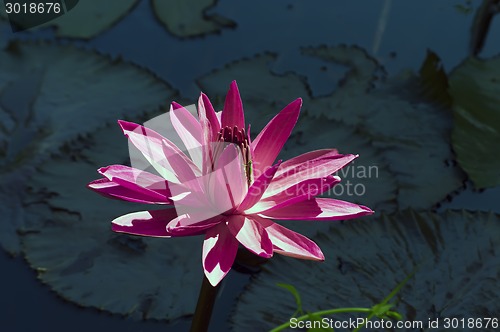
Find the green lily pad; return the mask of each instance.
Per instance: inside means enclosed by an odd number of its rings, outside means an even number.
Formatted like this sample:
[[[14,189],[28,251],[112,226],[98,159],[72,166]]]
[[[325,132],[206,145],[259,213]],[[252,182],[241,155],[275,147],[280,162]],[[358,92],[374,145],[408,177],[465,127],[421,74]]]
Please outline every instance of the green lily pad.
[[[128,143],[117,124],[98,131],[79,147],[82,152],[74,156],[58,157],[45,163],[32,182],[32,201],[41,196],[41,202],[28,205],[27,210],[32,216],[40,219],[43,226],[25,230],[22,241],[27,261],[38,273],[38,278],[63,298],[82,306],[93,307],[113,313],[127,315],[145,319],[170,320],[192,314],[196,304],[197,296],[203,275],[201,256],[202,237],[193,237],[170,239],[137,237],[113,233],[111,229],[111,221],[118,216],[134,211],[146,210],[155,207],[107,199],[87,189],[85,184],[98,177],[95,165],[122,164],[128,160]]]
[[[452,98],[448,91],[449,87],[448,78],[440,58],[437,54],[432,51],[428,50],[427,55],[419,71],[420,85],[420,95],[427,100],[445,108],[449,109],[452,104]]]
[[[500,139],[500,58],[494,58],[486,60],[480,60],[473,57],[465,61],[454,70],[450,76],[450,93],[454,100],[454,125],[452,137],[453,147],[457,155],[457,160],[460,165],[467,173],[477,188],[493,187],[500,184],[500,149],[499,145]]]
[[[60,46],[43,43],[13,42],[0,52],[0,184],[0,193],[13,196],[25,194],[24,185],[35,167],[55,153],[66,143],[120,118],[140,115],[146,111],[155,110],[173,95],[174,91],[166,84],[145,70],[119,60],[114,60],[91,51],[85,51],[69,46]],[[15,253],[19,251],[14,230],[20,223],[19,211],[6,212],[20,203],[4,204],[2,199],[3,220],[0,224],[0,243],[8,252]]]
[[[172,0],[168,1],[158,0],[151,0],[154,12],[159,21],[164,25],[169,32],[178,37],[194,37],[212,33],[220,32],[223,28],[231,28],[236,26],[235,22],[223,16],[215,14],[207,14],[206,11],[216,6],[217,0]]]
[[[62,37],[91,39],[111,27],[129,13],[134,6],[138,3],[138,0],[108,0],[104,2],[100,0],[82,0],[73,8],[61,16],[53,20],[38,26],[33,29],[51,27],[55,27],[57,36]],[[7,15],[2,11],[2,15]]]
[[[500,276],[500,253],[500,216],[490,213],[448,212],[439,215],[430,213],[416,213],[409,210],[378,219],[355,220],[333,227],[327,232],[318,234],[315,240],[322,249],[326,258],[325,262],[313,262],[284,257],[273,257],[261,273],[242,294],[232,317],[233,331],[259,330],[266,331],[287,321],[296,310],[296,306],[289,293],[277,287],[277,283],[292,284],[300,293],[303,309],[308,312],[345,307],[371,307],[380,302],[402,281],[416,269],[415,274],[394,298],[395,310],[401,313],[405,320],[420,320],[425,323],[430,319],[440,318],[442,324],[444,318],[495,317],[500,310],[498,299],[500,291],[496,282]],[[358,316],[340,315],[335,318],[342,320]]]
[[[398,203],[400,208],[426,209],[432,207],[451,193],[461,188],[466,177],[455,163],[450,141],[452,118],[451,113],[441,106],[422,101],[420,79],[413,74],[385,79],[383,83],[374,85],[381,69],[374,64],[374,60],[358,49],[341,46],[328,48],[323,47],[303,49],[304,54],[322,58],[335,63],[346,64],[352,68],[346,75],[337,89],[331,96],[313,99],[311,103],[312,115],[317,116],[323,115],[330,119],[340,121],[353,127],[364,136],[370,139],[373,145],[380,149],[391,171],[395,176],[398,183]]]

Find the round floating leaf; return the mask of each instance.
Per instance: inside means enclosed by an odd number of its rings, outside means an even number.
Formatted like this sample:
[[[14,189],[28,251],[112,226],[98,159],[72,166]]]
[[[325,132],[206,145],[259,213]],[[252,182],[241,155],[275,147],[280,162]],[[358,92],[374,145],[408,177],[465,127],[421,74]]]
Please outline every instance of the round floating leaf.
[[[206,12],[217,4],[217,0],[172,0],[168,1],[160,0],[152,0],[152,5],[156,16],[169,32],[178,37],[193,37],[221,31],[224,28],[235,27],[236,23],[228,18],[215,14],[207,14]]]
[[[88,51],[84,51],[70,46],[59,46],[40,43],[13,42],[0,52],[0,175],[2,191],[25,193],[24,184],[32,170],[67,142],[125,116],[137,116],[146,111],[155,110],[173,95],[173,90],[150,73],[138,67]],[[12,223],[19,223],[6,216],[0,224],[0,244],[10,252],[17,252],[17,247],[5,243],[16,243],[10,238],[18,236],[12,230]],[[12,209],[18,204],[7,204],[2,209]],[[8,185],[16,182],[15,186]],[[13,213],[2,214],[7,216]]]
[[[43,225],[25,233],[22,244],[29,264],[38,271],[39,278],[63,298],[83,306],[89,306],[115,313],[150,319],[169,320],[191,314],[195,308],[198,291],[203,274],[201,263],[201,246],[203,239],[199,237],[191,237],[174,239],[144,238],[112,233],[111,221],[118,216],[134,211],[140,211],[155,207],[107,199],[87,189],[86,184],[97,177],[96,165],[123,163],[128,159],[128,147],[127,140],[117,125],[96,131],[80,148],[87,146],[80,154],[72,157],[59,157],[47,162],[33,180],[33,196],[45,197],[44,202],[30,205],[28,209],[32,215],[42,219]]]
[[[332,228],[327,232],[318,235],[315,240],[322,249],[326,258],[325,262],[313,262],[284,257],[274,257],[242,295],[236,307],[232,320],[234,331],[244,331],[253,330],[266,331],[287,321],[296,310],[296,306],[289,293],[275,285],[281,283],[293,285],[300,294],[304,311],[309,312],[344,307],[371,307],[380,302],[399,284],[416,269],[416,272],[393,299],[394,307],[406,320],[426,322],[430,319],[443,318],[495,317],[500,310],[498,299],[500,292],[497,281],[500,276],[500,215],[486,213],[450,212],[439,215],[428,213],[417,213],[408,210],[391,216],[385,216],[378,220],[354,220]],[[337,316],[341,321],[349,316]]]
[[[321,47],[304,50],[309,55],[313,55],[337,63],[350,65],[352,69],[343,80],[337,90],[330,96],[311,100],[312,115],[317,116],[322,114],[329,118],[341,121],[354,127],[371,140],[374,146],[380,148],[391,171],[395,174],[399,189],[398,202],[400,208],[429,208],[463,185],[464,175],[453,161],[454,157],[450,144],[450,136],[452,121],[450,113],[440,107],[419,101],[421,90],[419,80],[412,75],[402,78],[391,78],[379,86],[373,88],[373,83],[377,73],[381,69],[367,55],[355,48],[348,49],[355,60],[346,61],[345,48],[327,48]]]
[[[467,173],[476,186],[480,188],[489,187],[500,185],[500,149],[499,145],[500,139],[500,58],[496,58],[485,60],[470,58],[453,71],[450,77],[450,93],[454,100],[454,125],[452,139],[454,149],[457,155],[458,163]]]

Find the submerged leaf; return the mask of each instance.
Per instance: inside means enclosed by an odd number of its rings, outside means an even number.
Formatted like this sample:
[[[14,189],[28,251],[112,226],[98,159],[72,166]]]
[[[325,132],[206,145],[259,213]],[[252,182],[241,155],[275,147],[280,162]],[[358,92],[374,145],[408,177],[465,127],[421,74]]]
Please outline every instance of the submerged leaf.
[[[295,304],[288,300],[289,295],[275,288],[277,282],[293,284],[301,293],[304,310],[315,311],[344,307],[370,307],[383,300],[392,289],[414,271],[415,275],[406,283],[392,301],[396,305],[392,309],[402,314],[405,320],[419,320],[426,322],[430,319],[449,317],[490,317],[500,311],[498,299],[500,292],[496,282],[500,276],[500,255],[498,251],[500,244],[500,216],[489,213],[449,212],[438,215],[430,213],[417,213],[407,210],[378,220],[367,218],[348,222],[341,226],[334,226],[327,232],[321,233],[314,239],[324,252],[326,259],[323,263],[296,260],[283,257],[275,257],[245,291],[239,301],[232,319],[234,331],[268,330],[288,320],[295,309]]]
[[[211,33],[218,32],[224,28],[233,27],[237,24],[233,21],[217,14],[206,14],[208,10],[216,5],[217,0],[172,0],[168,1],[160,0],[152,0],[152,5],[156,16],[162,24],[166,27],[169,32],[178,37],[193,37]]]
[[[47,190],[51,193],[46,202],[29,206],[28,211],[41,220],[43,227],[38,227],[36,233],[29,232],[23,236],[23,247],[28,263],[39,272],[39,278],[63,298],[83,306],[88,306],[115,313],[147,319],[170,320],[191,314],[194,309],[203,272],[200,263],[202,238],[194,237],[173,239],[145,238],[113,233],[111,229],[111,220],[128,212],[145,210],[152,207],[132,203],[105,199],[86,188],[86,184],[96,177],[96,165],[125,163],[128,159],[128,144],[117,125],[98,130],[92,137],[88,146],[76,160],[66,157],[58,157],[46,163],[33,181],[33,195],[47,197]]]
[[[156,109],[173,95],[173,90],[167,85],[148,72],[135,66],[94,53],[69,46],[59,46],[41,43],[12,42],[0,54],[0,192],[12,192],[12,197],[21,196],[26,192],[25,186],[33,169],[52,154],[57,153],[64,144],[124,116],[135,116]],[[22,220],[23,210],[5,212],[18,206],[20,202],[8,204],[2,200],[2,207],[5,217],[0,224],[0,243],[4,248],[13,253],[17,252],[15,229],[20,225],[17,220]]]
[[[454,99],[454,125],[452,139],[454,149],[457,155],[458,162],[478,188],[493,187],[500,184],[500,58],[485,60],[470,58],[453,71],[450,77],[450,93]]]

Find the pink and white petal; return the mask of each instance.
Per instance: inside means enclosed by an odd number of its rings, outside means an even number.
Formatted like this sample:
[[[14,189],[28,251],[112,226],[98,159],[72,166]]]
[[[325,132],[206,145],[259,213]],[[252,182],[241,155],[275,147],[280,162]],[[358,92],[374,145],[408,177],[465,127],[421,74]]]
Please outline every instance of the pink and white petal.
[[[275,174],[281,163],[281,161],[269,168],[254,181],[249,188],[247,193],[245,197],[239,206],[237,211],[244,211],[250,208],[256,204],[260,200],[267,188],[271,182]]]
[[[226,96],[225,102],[221,118],[222,127],[228,127],[232,128],[235,126],[239,129],[245,128],[245,123],[243,107],[242,102],[236,81],[233,81],[230,85],[230,87]]]
[[[233,144],[228,144],[217,159],[214,171],[208,175],[209,179],[209,196],[213,199],[215,206],[219,209],[221,213],[238,206],[246,193],[246,178],[243,167],[243,159],[240,150]]]
[[[307,160],[292,167],[288,167],[285,162],[281,165],[285,164],[286,172],[278,171],[273,181],[264,195],[263,198],[273,196],[284,190],[309,179],[322,178],[330,175],[336,172],[356,158],[357,158],[357,155],[341,155],[335,152],[331,152],[313,159]]]
[[[367,215],[373,214],[373,211],[367,207],[344,201],[325,198],[314,198],[280,208],[267,211],[259,214],[262,217],[273,219],[296,220],[345,220]]]
[[[152,237],[171,237],[166,228],[167,224],[173,219],[177,217],[175,209],[164,209],[162,210],[157,210],[136,212],[124,215],[113,220],[112,223],[112,230],[116,232]]]
[[[214,109],[208,97],[202,92],[198,103],[200,123],[205,119],[208,120],[208,124],[210,125],[211,136],[214,140],[216,138],[221,128],[220,121],[217,116],[217,114]]]
[[[173,102],[170,109],[170,115],[171,123],[184,144],[195,165],[201,170],[202,168],[202,143],[203,145],[202,136],[202,128],[200,122],[184,107],[174,102]]]
[[[269,122],[252,143],[253,157],[253,163],[254,173],[257,177],[261,174],[271,165],[272,165],[287,140],[298,119],[302,103],[302,99],[299,98],[288,105]]]
[[[199,210],[192,213],[188,213],[181,215],[171,220],[169,224],[167,225],[167,229],[170,230],[176,228],[183,228],[196,225],[200,226],[207,224],[214,224],[219,223],[225,220],[227,216],[217,215],[212,215],[207,218],[205,213]]]
[[[261,257],[268,258],[272,257],[273,253],[273,246],[268,234],[264,227],[260,224],[242,215],[233,215],[227,218],[227,227],[233,236],[246,248],[253,253]]]
[[[213,140],[217,137],[218,133],[220,130],[220,125],[215,114],[215,112],[207,96],[202,93],[199,99],[198,104],[198,114],[202,132],[201,134],[202,138],[202,158],[203,156],[202,174],[206,174],[210,171],[215,160],[213,153],[212,144]]]
[[[274,209],[280,208],[306,200],[310,199],[325,192],[331,188],[336,184],[340,182],[340,178],[335,176],[329,176],[325,178],[310,179],[289,187],[275,195],[262,199],[249,209],[244,211],[247,214],[255,214]]]
[[[270,220],[256,216],[252,216],[255,221],[261,224],[266,230],[274,246],[274,252],[287,256],[302,259],[322,261],[324,260],[324,256],[321,250],[317,244],[308,238],[300,234],[286,228]]]
[[[184,159],[182,154],[175,153],[175,149],[169,141],[163,140],[162,142],[165,155],[170,166],[176,175],[176,176],[180,183],[180,185],[174,184],[171,185],[171,191],[173,195],[177,195],[185,191],[185,188],[190,191],[200,192],[202,190],[197,175],[190,166],[188,161]]]
[[[195,173],[200,174],[201,173],[197,166],[179,149],[171,142],[155,131],[135,123],[119,120],[118,122],[124,133],[132,144],[139,150],[146,159],[159,173],[162,177],[171,182],[177,183],[179,182],[171,166],[168,162],[163,147],[163,141],[169,142],[169,154],[175,153],[180,155],[182,157]]]
[[[280,176],[298,167],[303,167],[303,165],[320,158],[338,155],[339,154],[337,149],[319,149],[321,150],[316,150],[304,153],[298,156],[292,158],[283,162],[281,166],[276,175],[276,176]]]
[[[214,227],[220,223],[225,221],[225,217],[220,215],[204,220],[200,220],[200,216],[186,215],[181,215],[171,221],[167,226],[167,231],[174,236],[185,236],[196,235],[204,233],[208,229]]]
[[[88,188],[107,198],[115,199],[132,202],[138,203],[149,204],[160,204],[169,205],[173,203],[167,198],[163,198],[160,200],[155,197],[147,197],[141,193],[122,186],[109,180],[104,178],[90,182],[87,186]]]
[[[167,198],[171,196],[168,182],[163,178],[151,173],[145,171],[122,165],[110,165],[110,166],[99,168],[98,172],[109,180],[131,190],[143,195],[146,198],[154,199],[158,201],[169,201]]]
[[[217,286],[229,271],[233,265],[237,252],[238,246],[238,242],[228,230],[225,223],[222,223],[207,230],[203,246],[202,256],[204,271],[207,278],[213,287]]]
[[[218,111],[217,113],[216,111],[216,116],[221,127],[222,125],[222,111]]]

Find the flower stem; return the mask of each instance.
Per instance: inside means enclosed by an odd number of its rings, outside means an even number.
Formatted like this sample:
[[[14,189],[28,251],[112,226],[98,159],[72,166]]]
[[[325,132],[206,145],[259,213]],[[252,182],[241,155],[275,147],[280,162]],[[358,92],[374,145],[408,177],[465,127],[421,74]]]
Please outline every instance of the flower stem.
[[[208,329],[216,297],[219,286],[213,287],[204,275],[199,295],[197,304],[191,325],[190,332],[204,332],[208,331]]]

